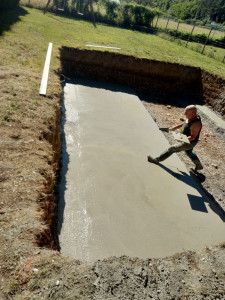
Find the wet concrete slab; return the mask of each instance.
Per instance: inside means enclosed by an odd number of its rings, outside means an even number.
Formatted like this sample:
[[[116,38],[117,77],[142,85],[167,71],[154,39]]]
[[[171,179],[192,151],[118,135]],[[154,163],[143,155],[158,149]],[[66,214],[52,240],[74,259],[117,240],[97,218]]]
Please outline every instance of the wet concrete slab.
[[[198,191],[197,186],[182,162],[175,154],[158,166],[147,162],[147,155],[156,155],[167,148],[169,144],[165,137],[133,91],[121,86],[83,80],[73,84],[67,83],[64,89],[64,106],[62,130],[63,138],[61,181],[59,185],[59,240],[62,254],[90,262],[111,256],[117,256],[126,255],[143,258],[162,257],[186,250],[193,250],[225,241],[225,226],[223,221],[216,210],[204,195]]]

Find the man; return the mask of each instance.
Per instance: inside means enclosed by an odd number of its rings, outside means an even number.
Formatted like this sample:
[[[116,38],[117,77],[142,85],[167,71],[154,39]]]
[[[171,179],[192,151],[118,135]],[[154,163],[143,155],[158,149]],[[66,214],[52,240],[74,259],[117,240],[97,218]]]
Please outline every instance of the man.
[[[171,146],[164,152],[159,156],[155,158],[148,156],[148,161],[152,163],[158,164],[159,162],[164,160],[166,159],[174,153],[177,152],[185,151],[186,153],[195,165],[195,167],[194,171],[202,170],[203,168],[202,164],[201,163],[196,154],[192,151],[195,146],[197,145],[199,138],[200,132],[202,127],[202,123],[200,118],[197,114],[197,110],[195,105],[190,105],[185,108],[184,114],[186,118],[185,122],[176,126],[170,128],[170,130],[175,130],[182,127],[181,132],[182,133],[187,136],[188,139],[190,143],[186,143],[182,142],[175,144]]]

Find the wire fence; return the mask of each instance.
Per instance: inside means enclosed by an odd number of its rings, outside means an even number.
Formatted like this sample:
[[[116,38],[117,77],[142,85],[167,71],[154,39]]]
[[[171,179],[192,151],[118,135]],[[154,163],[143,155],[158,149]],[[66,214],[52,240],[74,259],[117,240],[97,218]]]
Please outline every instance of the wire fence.
[[[224,28],[220,28],[212,24],[201,27],[195,24],[188,24],[177,21],[170,18],[161,17],[157,17],[153,22],[152,26],[148,27],[135,25],[132,26],[132,29],[151,33],[156,34],[163,38],[173,41],[177,42],[179,44],[215,59],[225,63],[225,32]]]

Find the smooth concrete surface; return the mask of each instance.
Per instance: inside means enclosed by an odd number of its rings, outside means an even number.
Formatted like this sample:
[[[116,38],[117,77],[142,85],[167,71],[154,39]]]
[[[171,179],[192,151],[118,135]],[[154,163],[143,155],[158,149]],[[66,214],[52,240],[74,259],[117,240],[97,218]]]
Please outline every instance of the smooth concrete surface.
[[[62,254],[90,262],[111,256],[117,256],[126,255],[143,258],[163,257],[185,250],[193,250],[225,241],[225,225],[218,213],[213,210],[207,199],[198,192],[194,181],[177,155],[173,155],[159,166],[147,162],[147,154],[155,156],[169,146],[168,142],[138,98],[132,91],[120,86],[84,81],[73,84],[66,83],[64,90],[64,112],[62,128],[63,134],[62,168],[59,195],[59,240]]]

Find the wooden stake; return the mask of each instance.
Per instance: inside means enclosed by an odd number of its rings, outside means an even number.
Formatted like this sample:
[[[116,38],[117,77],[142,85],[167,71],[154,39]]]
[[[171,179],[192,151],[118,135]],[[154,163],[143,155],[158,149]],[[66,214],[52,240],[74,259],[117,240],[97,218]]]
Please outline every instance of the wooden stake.
[[[39,92],[39,94],[44,96],[46,95],[47,87],[48,77],[50,65],[51,56],[52,50],[52,45],[54,44],[50,43],[49,44],[44,67],[43,72],[41,84]]]

